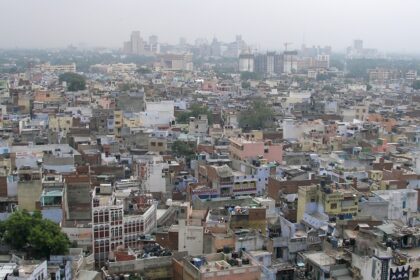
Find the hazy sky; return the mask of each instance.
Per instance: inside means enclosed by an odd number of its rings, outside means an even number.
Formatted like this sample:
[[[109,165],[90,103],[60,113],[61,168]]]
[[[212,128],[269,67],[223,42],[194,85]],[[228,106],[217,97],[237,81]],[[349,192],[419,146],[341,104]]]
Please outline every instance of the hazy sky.
[[[153,34],[158,35],[161,42],[175,43],[182,37],[186,37],[189,43],[198,37],[205,37],[210,41],[214,36],[223,41],[233,41],[236,34],[241,34],[246,42],[262,49],[281,49],[285,41],[294,43],[293,47],[300,47],[303,41],[308,45],[332,45],[334,50],[342,50],[356,38],[364,39],[365,47],[377,48],[384,51],[420,52],[420,19],[418,15],[420,8],[420,0],[237,0],[54,0],[0,0],[0,48],[57,47],[64,47],[70,44],[84,43],[89,46],[121,47],[123,41],[128,39],[132,30],[140,30],[144,39]]]

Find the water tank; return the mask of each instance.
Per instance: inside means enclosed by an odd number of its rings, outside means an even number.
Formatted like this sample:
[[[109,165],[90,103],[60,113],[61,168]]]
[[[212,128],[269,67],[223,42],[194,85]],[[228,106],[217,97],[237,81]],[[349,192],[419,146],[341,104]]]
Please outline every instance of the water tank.
[[[198,258],[193,258],[193,264],[198,268],[200,268],[203,262],[202,259]]]

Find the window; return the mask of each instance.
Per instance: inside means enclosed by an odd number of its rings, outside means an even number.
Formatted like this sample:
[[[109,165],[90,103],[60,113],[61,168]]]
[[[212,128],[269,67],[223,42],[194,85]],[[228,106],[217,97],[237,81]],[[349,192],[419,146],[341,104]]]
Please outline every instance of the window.
[[[330,208],[333,209],[337,209],[337,203],[331,203],[331,204]]]

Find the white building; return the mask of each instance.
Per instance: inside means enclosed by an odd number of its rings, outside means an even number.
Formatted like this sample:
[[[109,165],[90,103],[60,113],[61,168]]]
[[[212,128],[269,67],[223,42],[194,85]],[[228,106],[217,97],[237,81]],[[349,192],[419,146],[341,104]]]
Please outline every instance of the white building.
[[[152,192],[166,192],[166,178],[165,174],[169,171],[169,164],[163,160],[162,156],[153,154],[149,154],[141,157],[135,161],[136,170],[135,174],[142,182],[143,180],[145,190]]]
[[[199,225],[189,224],[189,220],[183,219],[179,219],[178,243],[178,251],[182,252],[185,251],[190,255],[194,256],[203,254],[204,234],[204,230],[203,226]]]
[[[251,54],[241,54],[239,57],[239,72],[254,72],[254,56]]]
[[[283,61],[283,71],[286,75],[287,74],[293,73],[297,71],[297,51],[286,51],[284,52]]]
[[[48,63],[47,63],[39,66],[41,71],[44,72],[56,72],[60,73],[71,72],[75,73],[76,71],[76,64],[74,63],[66,65],[52,65]]]
[[[399,189],[395,190],[385,190],[373,191],[372,193],[378,196],[382,199],[389,202],[388,207],[388,219],[393,220],[400,220],[407,221],[412,215],[417,213],[417,203],[418,193],[416,190],[408,189]]]
[[[146,102],[146,107],[144,112],[141,112],[141,120],[144,127],[152,127],[162,125],[168,125],[175,120],[174,113],[174,101],[161,101],[159,102]]]
[[[12,274],[7,276],[7,280],[33,280],[48,279],[47,261],[43,261],[42,263],[36,264],[27,264],[19,265],[17,269]]]
[[[284,119],[283,122],[283,138],[286,139],[298,139],[302,138],[305,133],[314,132],[319,132],[323,133],[325,129],[325,124],[321,121],[323,120],[318,120],[303,122],[297,122],[293,119]]]
[[[101,267],[106,261],[110,252],[111,252],[119,246],[128,247],[134,247],[138,246],[141,235],[149,233],[157,226],[157,208],[151,195],[139,195],[131,196],[129,191],[124,197],[124,192],[116,194],[112,189],[111,184],[103,184],[94,189],[92,200],[92,246],[97,267]]]

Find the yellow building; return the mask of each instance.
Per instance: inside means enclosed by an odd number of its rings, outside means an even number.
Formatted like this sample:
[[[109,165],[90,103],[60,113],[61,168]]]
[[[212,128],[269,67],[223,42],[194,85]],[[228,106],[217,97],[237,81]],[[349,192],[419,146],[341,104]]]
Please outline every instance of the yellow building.
[[[370,171],[369,172],[369,178],[372,180],[377,181],[381,181],[383,178],[383,171],[379,170],[372,170]]]
[[[17,193],[19,209],[30,211],[34,211],[38,209],[37,205],[42,192],[41,173],[39,170],[18,170],[19,181],[17,187]]]
[[[114,111],[114,121],[115,135],[116,137],[120,137],[121,135],[121,130],[123,126],[123,112],[121,111]]]
[[[318,202],[318,186],[314,185],[310,185],[312,186],[300,186],[298,189],[298,197],[297,220],[298,222],[302,220],[303,218],[304,213],[307,212],[307,208],[309,207],[310,203],[317,204]]]
[[[71,116],[63,116],[51,115],[49,118],[49,128],[51,131],[58,132],[62,132],[64,136],[67,132],[68,132],[73,125],[73,117]]]
[[[298,202],[297,217],[297,221],[301,221],[303,219],[304,213],[308,213],[319,212],[334,216],[343,215],[351,217],[356,216],[358,212],[358,203],[359,197],[356,190],[350,188],[346,189],[338,188],[331,186],[329,186],[322,188],[318,185],[314,185],[310,186],[300,186],[298,192],[299,197]]]
[[[347,215],[356,216],[358,212],[358,202],[359,198],[355,190],[349,189],[337,189],[332,187],[328,187],[327,191],[319,189],[319,196],[320,202],[324,208],[324,212],[329,215]]]
[[[32,97],[28,96],[19,95],[18,101],[18,105],[22,114],[29,114],[31,111],[31,98]]]
[[[141,116],[137,114],[133,114],[129,116],[123,116],[123,125],[124,127],[135,128],[140,127],[142,126],[142,122],[140,117]]]

